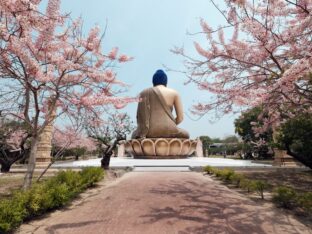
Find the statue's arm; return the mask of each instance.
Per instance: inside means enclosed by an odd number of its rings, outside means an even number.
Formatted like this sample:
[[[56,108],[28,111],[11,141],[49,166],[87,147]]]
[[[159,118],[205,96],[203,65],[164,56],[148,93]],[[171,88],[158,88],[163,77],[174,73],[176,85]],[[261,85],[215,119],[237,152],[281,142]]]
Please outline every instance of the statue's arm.
[[[175,109],[176,113],[176,124],[178,124],[182,122],[183,120],[183,107],[181,99],[179,95],[180,94],[176,94],[174,104]]]
[[[149,124],[150,118],[150,112],[149,93],[146,91],[140,93],[140,102],[138,103],[137,114],[137,122],[138,126],[137,129],[132,137],[133,138],[138,138],[145,137],[148,132],[150,123]]]

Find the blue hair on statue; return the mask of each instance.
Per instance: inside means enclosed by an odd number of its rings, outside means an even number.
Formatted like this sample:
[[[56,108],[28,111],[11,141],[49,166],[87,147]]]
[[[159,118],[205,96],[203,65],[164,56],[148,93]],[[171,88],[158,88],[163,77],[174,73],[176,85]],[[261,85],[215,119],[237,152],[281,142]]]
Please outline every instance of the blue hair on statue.
[[[154,86],[161,85],[167,86],[167,77],[166,73],[162,70],[157,70],[153,76],[153,84]]]

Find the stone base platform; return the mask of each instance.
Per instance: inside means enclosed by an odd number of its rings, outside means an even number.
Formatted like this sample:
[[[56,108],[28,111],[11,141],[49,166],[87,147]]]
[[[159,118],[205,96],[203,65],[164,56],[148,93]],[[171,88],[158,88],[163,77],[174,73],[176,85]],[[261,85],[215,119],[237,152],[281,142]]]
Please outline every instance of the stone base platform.
[[[178,155],[174,156],[170,155],[164,156],[145,156],[147,155],[142,156],[136,155],[138,156],[134,156],[134,159],[184,159],[189,157],[186,155]]]
[[[146,138],[144,139],[133,139],[125,142],[125,151],[132,156],[137,159],[174,159],[185,158],[193,154],[196,150],[197,140],[186,139],[176,138]]]

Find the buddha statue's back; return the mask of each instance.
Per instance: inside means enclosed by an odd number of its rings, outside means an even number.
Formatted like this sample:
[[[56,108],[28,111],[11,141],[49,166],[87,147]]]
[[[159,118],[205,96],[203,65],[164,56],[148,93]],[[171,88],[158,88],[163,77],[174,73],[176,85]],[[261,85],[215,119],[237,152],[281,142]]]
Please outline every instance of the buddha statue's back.
[[[176,126],[183,121],[183,106],[178,92],[173,89],[166,87],[167,83],[167,76],[162,70],[158,70],[153,77],[153,87],[143,90],[140,94],[140,102],[138,103],[137,116],[137,128],[132,135],[132,140],[125,142],[126,151],[133,155],[136,158],[184,158],[192,154],[196,148],[196,141],[190,140],[188,132]],[[174,108],[176,116],[175,118],[172,113]]]
[[[133,134],[132,138],[161,138],[159,137],[168,138],[189,138],[189,134],[184,130],[177,127],[177,124],[181,123],[183,119],[183,108],[181,100],[178,92],[172,89],[166,87],[167,83],[167,79],[166,75],[162,70],[158,70],[153,77],[153,81],[154,87],[143,90],[140,94],[141,101],[138,105],[137,116],[137,120],[138,128]],[[173,116],[172,111],[175,108],[176,117]]]
[[[157,87],[164,98],[166,102],[170,109],[174,109],[172,108],[174,107],[176,113],[176,117],[175,121],[177,125],[181,123],[183,120],[183,107],[182,102],[180,96],[176,90],[169,88],[163,85],[159,85],[155,87]]]

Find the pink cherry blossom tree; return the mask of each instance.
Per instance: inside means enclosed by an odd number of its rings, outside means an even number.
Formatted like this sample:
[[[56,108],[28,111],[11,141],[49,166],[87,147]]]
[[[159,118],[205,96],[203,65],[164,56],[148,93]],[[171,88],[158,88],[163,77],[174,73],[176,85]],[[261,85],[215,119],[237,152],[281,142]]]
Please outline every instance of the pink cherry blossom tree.
[[[101,166],[105,169],[109,168],[110,159],[112,155],[113,151],[116,147],[122,140],[126,140],[128,134],[129,134],[134,130],[134,126],[132,121],[130,117],[127,113],[122,113],[118,111],[113,112],[106,109],[105,113],[105,117],[106,117],[104,121],[92,121],[92,118],[88,118],[85,124],[85,128],[89,137],[93,138],[97,143],[100,154],[102,158],[101,162]]]
[[[64,129],[60,129],[62,128],[55,127],[52,138],[52,144],[60,150],[76,148],[85,148],[88,152],[96,150],[97,146],[95,141],[92,138],[88,137],[82,132],[71,127],[67,127]]]
[[[122,138],[126,139],[127,134],[130,134],[134,130],[134,126],[132,121],[130,117],[127,113],[122,113],[118,111],[113,111],[106,110],[103,115],[105,119],[101,120],[93,121],[92,117],[87,118],[85,121],[85,130],[87,131],[87,135],[94,139],[104,146],[105,149],[109,145],[111,141],[117,138]]]
[[[212,99],[194,106],[194,112],[198,114],[203,115],[212,110],[216,110],[218,115],[253,107],[261,106],[268,116],[262,119],[264,124],[258,131],[266,129],[270,126],[276,127],[283,121],[292,117],[299,112],[312,112],[312,8],[312,0],[266,0],[262,1],[240,0],[224,0],[225,8],[219,7],[216,1],[211,1],[224,17],[227,23],[215,29],[211,28],[205,20],[201,20],[202,33],[207,38],[207,43],[194,43],[198,56],[191,57],[181,48],[175,48],[174,52],[185,57],[186,74],[190,81],[196,83],[199,89],[214,94]],[[224,32],[232,32],[232,37],[226,38]]]
[[[12,116],[25,122],[31,138],[31,149],[27,171],[24,183],[24,188],[28,188],[31,184],[33,173],[35,167],[36,153],[39,136],[47,125],[60,115],[75,116],[90,113],[99,113],[98,108],[104,105],[111,105],[120,108],[137,99],[125,97],[121,98],[115,95],[124,84],[116,79],[116,73],[113,68],[119,63],[123,63],[132,59],[128,56],[118,53],[118,48],[114,48],[110,51],[105,52],[101,46],[103,38],[98,27],[92,28],[87,36],[83,37],[81,20],[71,20],[69,16],[60,12],[60,0],[48,0],[45,13],[40,11],[41,0],[8,0],[0,2],[0,107],[2,114]]]

